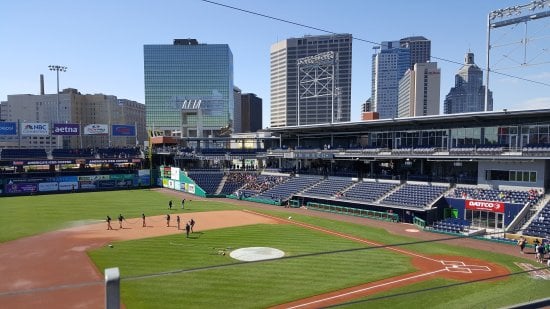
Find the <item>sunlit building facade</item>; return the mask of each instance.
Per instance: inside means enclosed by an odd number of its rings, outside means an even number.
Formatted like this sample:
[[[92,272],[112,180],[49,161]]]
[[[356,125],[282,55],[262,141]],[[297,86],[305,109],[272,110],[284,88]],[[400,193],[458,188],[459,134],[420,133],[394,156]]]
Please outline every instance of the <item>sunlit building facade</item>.
[[[233,56],[228,44],[200,44],[194,39],[176,39],[172,45],[144,45],[144,69],[145,99],[148,128],[163,131],[167,135],[178,135],[192,137],[217,136],[231,130],[234,113]]]

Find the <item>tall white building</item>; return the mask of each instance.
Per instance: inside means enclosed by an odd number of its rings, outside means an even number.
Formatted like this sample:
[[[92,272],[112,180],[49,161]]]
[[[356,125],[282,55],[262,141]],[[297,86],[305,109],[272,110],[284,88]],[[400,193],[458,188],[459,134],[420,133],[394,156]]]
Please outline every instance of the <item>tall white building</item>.
[[[413,69],[408,69],[399,82],[398,105],[398,117],[410,117],[430,115],[438,115],[440,110],[440,91],[441,73],[435,62],[429,63],[415,63]]]
[[[351,107],[352,35],[350,34],[336,34],[334,35],[308,36],[300,38],[291,38],[275,43],[271,47],[271,127],[278,127],[350,121]],[[317,65],[312,62],[321,63],[321,65]],[[333,58],[328,59],[331,54]]]

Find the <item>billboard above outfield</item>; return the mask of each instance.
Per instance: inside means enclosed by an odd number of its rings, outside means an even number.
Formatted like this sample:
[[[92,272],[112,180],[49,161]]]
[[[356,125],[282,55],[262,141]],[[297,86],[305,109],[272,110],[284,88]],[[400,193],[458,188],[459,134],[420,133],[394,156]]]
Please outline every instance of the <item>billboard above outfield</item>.
[[[109,134],[109,128],[107,124],[90,124],[86,126],[85,126],[83,130],[84,131],[84,135],[105,135]]]
[[[27,123],[25,122],[21,124],[21,135],[49,135],[49,124],[47,123]]]
[[[112,136],[136,136],[136,129],[134,125],[112,125]]]
[[[0,122],[0,135],[17,135],[17,123],[15,122]]]
[[[52,133],[52,135],[80,135],[80,125],[78,124],[53,124]]]

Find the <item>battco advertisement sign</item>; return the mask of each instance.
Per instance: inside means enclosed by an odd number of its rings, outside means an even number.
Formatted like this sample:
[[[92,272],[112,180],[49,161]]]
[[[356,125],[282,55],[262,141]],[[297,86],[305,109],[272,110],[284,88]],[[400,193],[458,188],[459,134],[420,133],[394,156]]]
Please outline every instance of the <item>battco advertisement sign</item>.
[[[104,124],[91,124],[84,127],[84,134],[87,135],[105,135],[109,133],[109,130],[108,125]]]
[[[78,124],[54,124],[53,126],[52,135],[80,135],[80,125]]]
[[[49,135],[49,124],[47,123],[22,123],[21,126],[22,127],[21,132],[22,135]]]
[[[494,212],[504,213],[505,205],[505,204],[501,202],[491,201],[469,200],[465,200],[465,208],[469,210],[481,210],[485,211]]]
[[[0,135],[16,135],[17,133],[17,123],[15,122],[0,122]]]

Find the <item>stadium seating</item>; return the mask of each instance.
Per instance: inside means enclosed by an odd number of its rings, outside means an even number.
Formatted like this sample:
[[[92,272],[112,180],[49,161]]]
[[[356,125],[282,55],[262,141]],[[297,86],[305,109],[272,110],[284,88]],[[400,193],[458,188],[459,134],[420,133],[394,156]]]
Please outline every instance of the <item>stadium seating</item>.
[[[542,195],[535,190],[524,191],[514,190],[502,190],[484,189],[469,187],[456,187],[450,196],[457,198],[466,198],[471,199],[495,201],[525,204],[529,202],[530,206],[537,204]]]
[[[92,149],[53,149],[52,152],[52,156],[54,159],[59,158],[91,158],[94,156],[93,151]]]
[[[7,148],[2,150],[1,155],[1,160],[12,159],[47,159],[47,154],[45,150],[46,149],[11,149]]]
[[[214,194],[218,188],[223,178],[224,174],[219,170],[192,170],[188,172],[188,176],[195,181],[196,184],[206,192],[206,194]]]
[[[343,195],[344,198],[354,200],[360,201],[371,202],[376,200],[380,198],[387,193],[395,188],[399,184],[395,183],[379,182],[361,181],[363,182],[359,182],[346,191]]]
[[[295,194],[315,184],[321,180],[320,176],[301,175],[298,177],[293,177],[289,179],[285,182],[275,186],[268,190],[258,195],[259,198],[277,200],[285,201]]]
[[[234,173],[230,173],[226,174],[225,178],[225,182],[220,194],[223,194],[228,195],[233,193],[242,187],[243,187],[246,182],[251,178],[255,178],[255,175],[248,173],[244,173],[232,172]]]
[[[550,202],[548,202],[542,209],[536,217],[532,221],[529,225],[523,232],[524,235],[532,236],[537,237],[550,237]]]
[[[527,155],[538,156],[543,155],[547,155],[550,151],[550,144],[546,143],[542,143],[538,144],[531,144],[525,145],[522,149],[523,153]]]
[[[304,191],[303,194],[312,196],[327,197],[331,197],[337,194],[337,193],[350,186],[354,183],[352,179],[348,178],[334,177],[330,177],[320,182],[314,186]]]
[[[431,204],[446,191],[449,187],[418,184],[404,184],[404,185],[384,199],[380,202],[383,203],[393,205],[410,207],[423,208]]]
[[[434,223],[431,228],[437,231],[440,231],[450,233],[459,233],[466,232],[468,231],[470,226],[470,222],[464,219],[454,218],[447,218],[447,219],[440,221]]]
[[[111,147],[107,148],[99,148],[95,151],[100,157],[101,158],[135,158],[140,156],[141,152],[139,148],[138,147],[124,148],[114,147]]]

